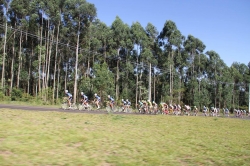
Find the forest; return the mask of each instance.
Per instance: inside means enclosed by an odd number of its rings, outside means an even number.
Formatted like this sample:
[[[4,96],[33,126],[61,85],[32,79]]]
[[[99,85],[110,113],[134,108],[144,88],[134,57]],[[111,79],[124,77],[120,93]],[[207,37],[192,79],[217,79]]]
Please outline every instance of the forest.
[[[190,35],[184,37],[173,20],[167,20],[159,31],[153,24],[149,23],[144,27],[138,22],[133,22],[130,27],[117,16],[110,26],[98,19],[96,6],[84,0],[0,0],[0,40],[1,44],[0,51],[0,100],[22,100],[27,101],[34,100],[46,104],[56,104],[60,103],[66,89],[73,94],[74,103],[79,101],[80,92],[87,94],[90,99],[94,99],[94,93],[100,95],[103,101],[107,100],[107,95],[113,96],[118,102],[122,99],[128,99],[132,101],[133,106],[137,105],[138,100],[150,100],[158,103],[162,102],[184,104],[197,107],[210,106],[221,108],[231,108],[247,109],[249,100],[250,66],[250,62],[242,63],[234,62],[231,66],[227,66],[215,50],[203,51],[207,48],[200,38]]]

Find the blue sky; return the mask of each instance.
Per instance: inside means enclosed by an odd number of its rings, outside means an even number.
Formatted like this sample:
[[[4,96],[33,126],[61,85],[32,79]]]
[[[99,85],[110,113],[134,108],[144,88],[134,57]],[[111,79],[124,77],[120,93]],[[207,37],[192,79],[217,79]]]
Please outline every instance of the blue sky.
[[[96,4],[97,12],[97,17],[103,22],[110,26],[115,19],[116,16],[119,16],[123,22],[131,26],[133,22],[139,21],[144,28],[150,22],[155,26],[160,33],[165,23],[168,19],[174,21],[181,32],[186,37],[190,34],[199,39],[206,45],[206,50],[204,51],[213,50],[217,52],[225,63],[229,66],[234,62],[243,63],[247,65],[250,61],[250,0],[86,0],[90,3]]]

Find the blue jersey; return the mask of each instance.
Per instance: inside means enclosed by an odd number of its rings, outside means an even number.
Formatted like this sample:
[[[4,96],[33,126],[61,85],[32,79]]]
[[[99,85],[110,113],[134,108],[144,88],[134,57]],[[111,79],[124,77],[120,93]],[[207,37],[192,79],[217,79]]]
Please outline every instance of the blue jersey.
[[[88,97],[85,95],[80,96],[83,98],[81,99],[88,100]]]
[[[127,102],[125,100],[121,102],[124,103],[122,104],[127,105]]]
[[[131,105],[131,102],[129,101],[127,101],[127,105]]]
[[[65,94],[69,97],[72,97],[72,94],[68,92],[68,93]]]
[[[107,98],[112,102],[114,102],[114,99],[111,97]]]
[[[101,101],[101,98],[97,95],[94,97],[99,101]]]

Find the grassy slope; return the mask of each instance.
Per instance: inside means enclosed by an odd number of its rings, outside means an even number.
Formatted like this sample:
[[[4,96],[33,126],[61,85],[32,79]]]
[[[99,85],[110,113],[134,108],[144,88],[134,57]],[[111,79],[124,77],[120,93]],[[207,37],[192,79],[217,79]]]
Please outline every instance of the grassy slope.
[[[35,112],[15,110],[0,109],[0,165],[92,165],[102,165],[106,166],[113,165],[197,165],[248,165],[250,162],[250,132],[249,128],[250,124],[250,120],[245,120],[226,118],[198,117],[185,117],[165,116],[159,115],[155,116],[131,115],[106,115],[84,114],[75,114],[55,112]]]

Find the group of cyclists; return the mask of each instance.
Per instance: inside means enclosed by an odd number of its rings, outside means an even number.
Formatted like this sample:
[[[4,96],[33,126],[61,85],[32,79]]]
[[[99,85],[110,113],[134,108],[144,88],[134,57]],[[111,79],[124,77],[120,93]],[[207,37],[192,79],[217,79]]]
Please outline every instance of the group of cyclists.
[[[146,114],[163,114],[184,115],[190,115],[197,116],[199,111],[197,107],[193,106],[185,105],[183,107],[179,104],[171,103],[170,104],[163,102],[162,102],[158,105],[156,102],[148,100],[139,100],[138,103],[137,108],[139,112],[139,113]],[[211,108],[204,106],[203,105],[202,112],[204,116],[217,116],[221,113],[221,109],[212,106]],[[89,103],[89,99],[87,95],[83,92],[81,92],[80,95],[80,103],[85,106],[88,107]],[[124,112],[131,107],[131,103],[127,98],[126,100],[122,99],[120,103],[121,103],[121,107],[123,112]],[[107,105],[113,110],[116,105],[115,100],[112,96],[108,95],[107,97],[108,101]],[[243,117],[247,114],[246,110],[244,110],[234,109],[234,113],[236,117]],[[96,105],[97,109],[101,109],[100,108],[101,97],[95,93],[94,96],[94,104]],[[65,90],[65,94],[67,97],[69,108],[71,108],[73,98],[71,93],[68,92],[68,90]],[[222,112],[225,116],[229,116],[230,112],[228,108],[224,108],[223,107]]]
[[[192,108],[188,105],[184,105],[183,109],[180,104],[168,104],[164,102],[161,102],[159,105],[155,102],[154,101],[152,102],[149,100],[139,100],[138,105],[138,107],[139,113],[152,114],[169,114],[180,115],[183,113],[189,115],[190,115],[191,111],[193,111],[194,115],[196,116],[198,112],[198,109],[195,105],[193,109],[193,110],[190,109]]]
[[[89,103],[89,99],[87,95],[83,92],[81,92],[80,95],[80,102],[83,106],[88,107]],[[121,101],[122,105],[122,109],[125,111],[126,109],[130,108],[131,104],[131,103],[127,98],[126,100],[122,99]],[[66,95],[69,108],[71,108],[72,102],[73,97],[71,93],[68,92],[68,90],[65,90],[65,95]],[[97,109],[101,109],[100,108],[101,97],[95,93],[94,96],[94,104],[96,105]],[[115,99],[109,95],[107,97],[108,101],[108,105],[109,105],[111,109],[113,109],[115,105]]]

